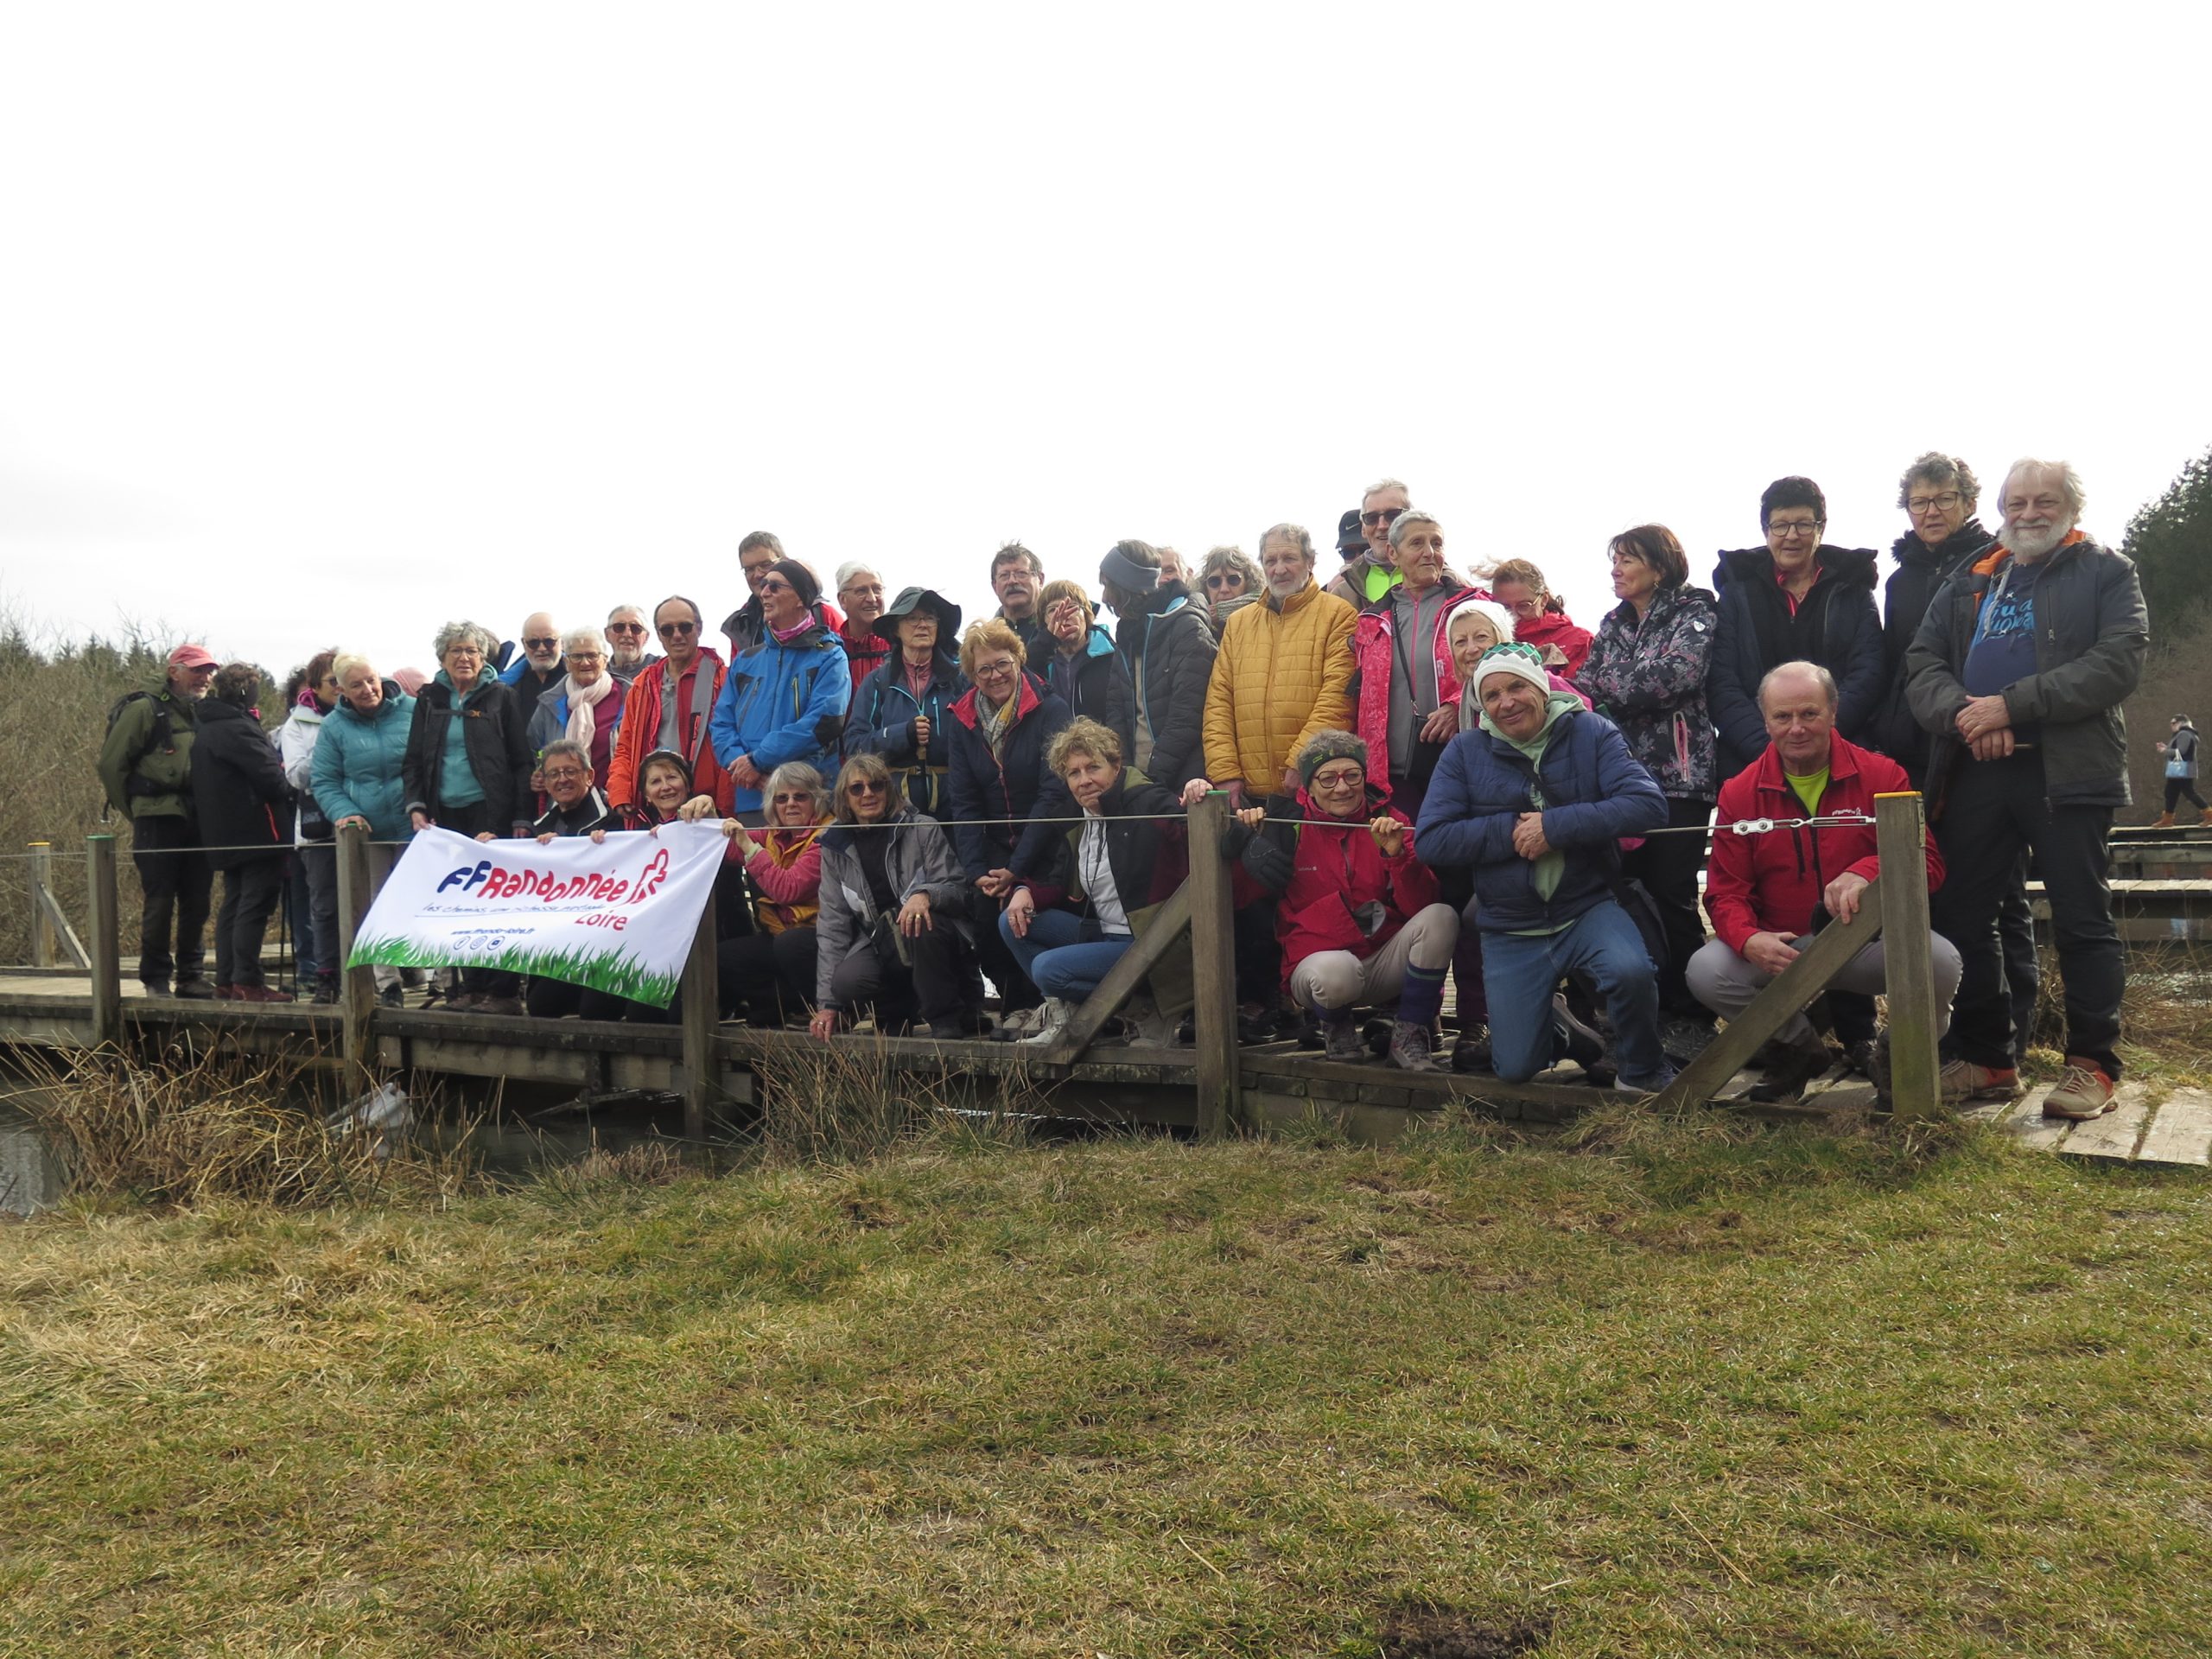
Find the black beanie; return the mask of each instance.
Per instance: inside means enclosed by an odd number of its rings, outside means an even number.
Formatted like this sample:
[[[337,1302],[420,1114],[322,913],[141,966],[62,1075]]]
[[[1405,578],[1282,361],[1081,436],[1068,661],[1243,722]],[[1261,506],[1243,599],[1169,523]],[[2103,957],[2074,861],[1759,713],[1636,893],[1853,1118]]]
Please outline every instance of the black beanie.
[[[786,558],[777,561],[767,569],[780,575],[790,583],[804,605],[810,607],[820,600],[821,589],[818,581],[805,567],[795,560]]]

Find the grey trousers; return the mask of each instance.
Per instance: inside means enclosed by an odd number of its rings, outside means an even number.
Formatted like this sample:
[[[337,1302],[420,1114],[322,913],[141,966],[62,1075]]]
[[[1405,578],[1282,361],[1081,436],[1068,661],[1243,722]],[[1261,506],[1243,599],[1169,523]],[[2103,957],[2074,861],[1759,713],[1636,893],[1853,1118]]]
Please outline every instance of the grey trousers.
[[[1288,984],[1293,1001],[1300,1007],[1330,1011],[1392,1001],[1402,991],[1408,963],[1440,972],[1451,963],[1459,924],[1459,914],[1440,902],[1423,908],[1371,956],[1363,960],[1345,950],[1319,950],[1300,960],[1292,969]]]
[[[1720,939],[1712,939],[1692,957],[1686,974],[1690,990],[1700,1003],[1724,1019],[1734,1019],[1774,978],[1756,968]],[[1872,995],[1885,989],[1885,941],[1877,938],[1850,959],[1828,985],[1830,988]],[[1963,967],[1958,950],[1943,936],[1930,935],[1934,990],[1940,1010],[1939,1035],[1949,1027],[1952,1006]],[[1795,1015],[1776,1033],[1776,1040],[1787,1044],[1802,1043],[1812,1032],[1802,1013]],[[1802,936],[1789,942],[1802,952],[1812,941]]]

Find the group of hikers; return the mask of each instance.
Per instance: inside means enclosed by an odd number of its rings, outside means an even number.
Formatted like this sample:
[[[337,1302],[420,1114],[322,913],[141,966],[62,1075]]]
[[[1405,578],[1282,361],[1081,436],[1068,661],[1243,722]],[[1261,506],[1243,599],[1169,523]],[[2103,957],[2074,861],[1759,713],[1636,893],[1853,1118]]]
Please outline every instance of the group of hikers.
[[[1933,975],[1946,1020],[1942,1095],[1954,1104],[2017,1096],[2038,969],[2024,884],[2033,857],[2064,986],[2064,1069],[2044,1110],[2089,1118],[2113,1105],[2124,960],[2109,899],[2107,830],[2130,798],[2121,704],[2138,684],[2149,632],[2134,566],[2080,529],[2085,491],[2070,464],[2023,459],[2005,473],[1990,530],[1967,463],[1932,451],[1904,469],[1897,500],[1907,520],[1879,607],[1876,551],[1828,543],[1824,493],[1805,476],[1777,479],[1758,498],[1760,543],[1721,553],[1707,588],[1663,524],[1629,528],[1606,544],[1615,605],[1585,629],[1528,559],[1455,569],[1443,524],[1388,478],[1340,518],[1332,569],[1297,524],[1186,564],[1174,549],[1126,539],[1105,550],[1093,592],[1014,543],[989,561],[995,611],[963,628],[961,606],[857,560],[836,569],[833,593],[766,531],[739,543],[747,597],[709,636],[700,606],[680,595],[566,630],[533,613],[512,650],[467,620],[440,628],[428,677],[327,649],[302,670],[273,739],[257,715],[261,671],[181,645],[160,687],[118,705],[99,764],[111,803],[130,817],[145,904],[139,975],[149,994],[289,1001],[264,982],[262,934],[292,878],[303,984],[327,1001],[337,987],[335,830],[362,824],[382,865],[429,824],[476,837],[598,836],[709,819],[728,840],[716,901],[721,1016],[760,1023],[1050,1043],[1185,876],[1190,805],[1225,792],[1231,874],[1240,1035],[1257,1042],[1298,1035],[1333,1058],[1527,1078],[1568,1058],[1642,1093],[1669,1081],[1669,1024],[1737,1014],[1877,877],[1874,797],[1916,788],[1929,798]],[[553,980],[467,967],[424,994],[456,1012],[652,1020],[669,1013]],[[1844,1058],[1885,1085],[1882,941],[1854,957],[1824,1001]],[[1173,1043],[1189,997],[1189,955],[1170,951],[1124,1013],[1135,1039]],[[1827,1038],[1801,1015],[1768,1047],[1764,1093],[1785,1098],[1834,1063]],[[2196,793],[2196,733],[2178,715],[2166,742],[2167,814]],[[226,875],[211,984],[202,948],[215,868]],[[1440,1056],[1446,977],[1457,993],[1457,1045]],[[399,972],[377,969],[381,999],[402,1005]]]

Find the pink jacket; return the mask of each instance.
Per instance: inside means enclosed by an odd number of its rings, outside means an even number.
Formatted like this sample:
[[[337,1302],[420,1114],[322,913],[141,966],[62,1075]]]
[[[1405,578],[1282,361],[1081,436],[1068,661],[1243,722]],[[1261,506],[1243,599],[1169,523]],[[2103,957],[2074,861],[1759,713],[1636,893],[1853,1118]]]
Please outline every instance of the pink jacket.
[[[1357,734],[1366,743],[1371,761],[1381,761],[1388,753],[1389,698],[1393,673],[1395,615],[1388,598],[1359,612],[1352,635],[1352,652],[1359,690],[1354,716]],[[1489,599],[1488,592],[1478,588],[1463,586],[1450,594],[1442,608],[1429,646],[1435,661],[1439,707],[1452,707],[1459,701],[1461,691],[1446,634],[1452,610],[1467,599]],[[1373,765],[1370,771],[1378,775],[1387,770],[1387,765]]]

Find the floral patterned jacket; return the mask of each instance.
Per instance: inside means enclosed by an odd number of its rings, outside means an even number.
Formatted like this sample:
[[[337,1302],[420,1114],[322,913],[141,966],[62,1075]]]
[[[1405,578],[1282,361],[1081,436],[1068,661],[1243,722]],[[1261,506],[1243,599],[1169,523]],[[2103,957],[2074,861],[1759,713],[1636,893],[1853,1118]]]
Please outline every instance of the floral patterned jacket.
[[[1715,731],[1708,715],[1705,686],[1717,628],[1717,601],[1710,590],[1686,585],[1657,592],[1640,624],[1633,607],[1624,601],[1604,616],[1575,683],[1619,728],[1630,752],[1670,798],[1709,801],[1717,797]]]

